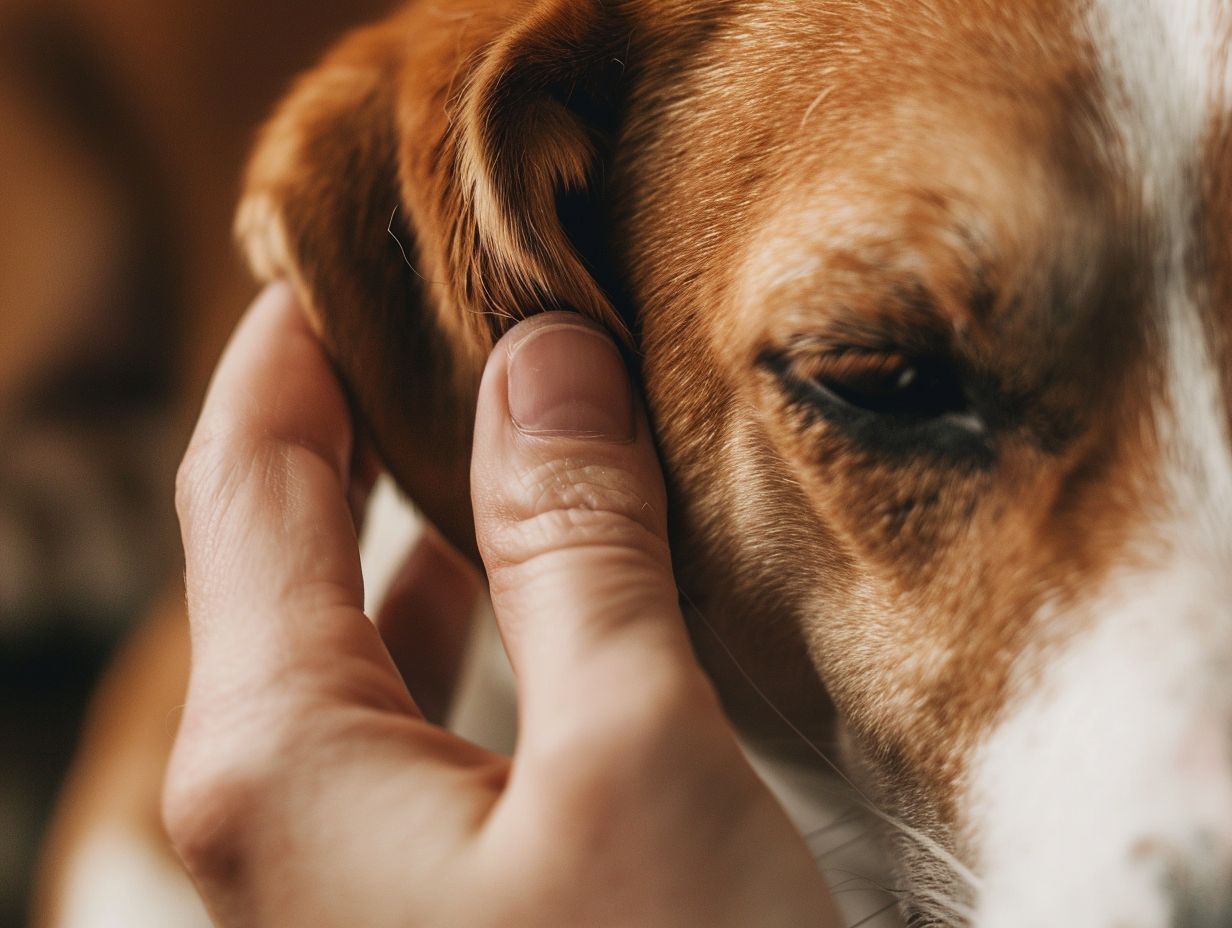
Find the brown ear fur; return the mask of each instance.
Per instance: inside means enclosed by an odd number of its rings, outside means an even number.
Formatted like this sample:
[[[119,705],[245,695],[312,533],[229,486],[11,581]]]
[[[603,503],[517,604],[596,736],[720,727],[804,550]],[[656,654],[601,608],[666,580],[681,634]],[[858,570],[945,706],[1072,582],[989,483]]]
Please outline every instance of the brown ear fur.
[[[557,214],[558,197],[584,189],[597,167],[596,131],[589,117],[607,105],[604,66],[613,59],[604,47],[615,35],[599,2],[543,0],[531,3],[474,0],[445,12],[425,3],[353,35],[297,86],[263,133],[249,172],[236,228],[255,270],[264,280],[284,275],[293,282],[351,392],[359,414],[391,473],[454,544],[473,554],[468,468],[475,393],[486,355],[503,330],[523,316],[551,308],[576,309],[624,333],[618,316],[582,262]]]

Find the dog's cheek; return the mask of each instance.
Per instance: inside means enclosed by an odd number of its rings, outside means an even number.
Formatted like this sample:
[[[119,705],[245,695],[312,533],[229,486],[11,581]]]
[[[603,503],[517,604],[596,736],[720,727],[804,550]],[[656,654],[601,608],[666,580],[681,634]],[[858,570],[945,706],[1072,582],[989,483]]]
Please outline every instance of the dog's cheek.
[[[922,454],[887,456],[860,448],[830,424],[804,420],[797,412],[775,415],[776,428],[772,429],[787,465],[804,489],[818,520],[825,524],[860,563],[884,577],[893,578],[895,586],[906,590],[923,588],[945,571],[946,554],[961,544],[980,505],[996,488],[995,474],[986,469],[966,467]]]

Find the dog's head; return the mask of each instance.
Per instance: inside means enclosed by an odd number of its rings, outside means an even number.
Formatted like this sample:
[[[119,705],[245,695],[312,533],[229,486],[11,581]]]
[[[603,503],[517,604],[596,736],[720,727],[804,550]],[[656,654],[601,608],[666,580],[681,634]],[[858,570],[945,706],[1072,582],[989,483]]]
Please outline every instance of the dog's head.
[[[701,616],[697,643],[738,714],[756,727],[761,706],[703,626],[708,624],[773,704],[812,740],[826,739],[834,702],[847,761],[864,788],[893,817],[910,900],[924,918],[994,927],[1226,925],[1232,869],[1232,466],[1227,398],[1232,383],[1232,82],[1227,43],[1232,20],[1215,0],[1033,0],[1023,3],[706,0],[690,3],[471,0],[449,6],[424,3],[353,37],[301,84],[268,127],[249,176],[240,229],[259,272],[296,282],[392,472],[461,547],[471,548],[466,464],[474,389],[488,348],[513,318],[547,308],[573,308],[606,322],[634,347],[673,494],[675,549],[682,585]]]

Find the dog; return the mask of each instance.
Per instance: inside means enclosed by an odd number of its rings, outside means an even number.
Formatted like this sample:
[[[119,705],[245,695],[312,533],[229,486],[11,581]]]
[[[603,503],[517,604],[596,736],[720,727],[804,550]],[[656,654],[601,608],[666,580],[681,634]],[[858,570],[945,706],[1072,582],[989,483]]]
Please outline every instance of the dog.
[[[799,751],[824,767],[836,742],[845,774],[885,826],[908,924],[989,928],[1223,926],[1232,923],[1232,628],[1232,443],[1228,400],[1232,377],[1232,14],[1215,0],[1026,0],[1013,4],[951,0],[694,0],[465,0],[413,3],[383,23],[354,33],[295,88],[265,129],[248,173],[237,229],[258,276],[290,279],[349,388],[363,426],[395,480],[462,552],[475,552],[467,490],[469,437],[478,377],[493,341],[521,316],[547,309],[574,309],[622,337],[643,386],[671,492],[674,561],[699,655],[753,743],[790,732]]]

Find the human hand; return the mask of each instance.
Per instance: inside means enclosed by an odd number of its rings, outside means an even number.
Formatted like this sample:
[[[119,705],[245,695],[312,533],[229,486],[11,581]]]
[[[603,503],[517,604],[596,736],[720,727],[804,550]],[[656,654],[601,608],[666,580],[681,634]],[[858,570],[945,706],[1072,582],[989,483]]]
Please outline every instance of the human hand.
[[[516,326],[493,351],[481,386],[472,470],[476,525],[498,623],[518,679],[521,731],[514,759],[488,752],[424,721],[376,627],[364,615],[354,519],[353,435],[346,403],[331,368],[285,287],[275,287],[245,317],[220,364],[180,475],[177,496],[185,546],[194,660],[188,698],[165,789],[165,817],[172,839],[220,925],[367,926],[823,926],[836,924],[824,885],[803,841],[748,765],[690,648],[678,606],[666,539],[664,488],[650,438],[618,354],[607,337],[575,316],[548,313]]]

